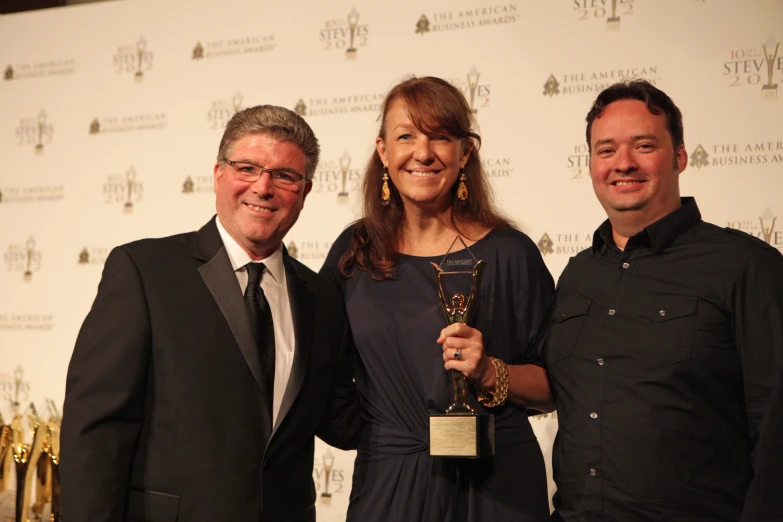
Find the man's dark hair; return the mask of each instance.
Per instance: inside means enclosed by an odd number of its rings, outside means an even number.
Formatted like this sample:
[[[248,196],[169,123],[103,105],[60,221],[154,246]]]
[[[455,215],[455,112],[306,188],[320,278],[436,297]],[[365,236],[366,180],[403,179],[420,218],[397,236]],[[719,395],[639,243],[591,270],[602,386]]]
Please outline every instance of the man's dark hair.
[[[675,152],[684,142],[684,134],[681,112],[668,95],[645,80],[633,80],[613,84],[600,93],[593,104],[586,118],[587,123],[586,132],[587,146],[591,148],[591,128],[595,119],[600,117],[607,106],[616,101],[628,99],[643,101],[650,112],[655,115],[664,114],[667,119],[667,124]]]

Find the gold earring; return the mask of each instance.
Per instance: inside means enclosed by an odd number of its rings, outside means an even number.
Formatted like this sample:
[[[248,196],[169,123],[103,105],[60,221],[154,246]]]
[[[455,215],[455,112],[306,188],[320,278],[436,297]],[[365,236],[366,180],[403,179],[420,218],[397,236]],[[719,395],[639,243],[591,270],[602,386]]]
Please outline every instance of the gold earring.
[[[388,206],[390,202],[390,191],[388,183],[388,170],[384,167],[383,181],[381,191],[381,201],[383,206]]]
[[[468,191],[467,187],[465,183],[466,178],[464,173],[464,169],[460,169],[460,174],[459,183],[457,191],[457,197],[458,201],[461,206],[465,206],[467,204],[468,196]]]

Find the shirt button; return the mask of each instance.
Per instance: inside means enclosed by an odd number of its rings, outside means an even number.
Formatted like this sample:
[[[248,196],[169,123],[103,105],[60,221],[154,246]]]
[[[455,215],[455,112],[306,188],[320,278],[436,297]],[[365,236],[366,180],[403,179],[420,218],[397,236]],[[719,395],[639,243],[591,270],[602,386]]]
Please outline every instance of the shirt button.
[[[659,311],[659,315],[662,317],[664,317],[666,315],[666,311],[662,309],[662,310]]]
[[[597,472],[595,468],[590,468],[589,473],[591,476],[595,477],[597,474]]]
[[[604,359],[602,358],[598,358],[597,361],[598,365],[603,366],[605,363]]]
[[[590,415],[591,419],[597,419],[598,415],[597,413],[593,412]]]
[[[608,312],[608,313],[610,316],[614,316],[616,313],[615,309],[610,309]]]
[[[630,267],[629,263],[626,262],[622,264],[622,268],[626,269]]]

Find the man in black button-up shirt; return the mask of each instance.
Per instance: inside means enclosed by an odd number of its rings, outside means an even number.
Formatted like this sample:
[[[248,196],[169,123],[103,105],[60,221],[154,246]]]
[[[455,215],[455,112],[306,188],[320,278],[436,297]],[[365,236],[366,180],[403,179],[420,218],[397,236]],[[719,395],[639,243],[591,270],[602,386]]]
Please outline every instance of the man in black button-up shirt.
[[[666,94],[644,81],[614,85],[600,94],[588,116],[587,137],[593,188],[609,219],[595,232],[592,247],[575,256],[562,274],[547,341],[546,362],[557,404],[559,428],[554,450],[555,520],[587,522],[735,521],[783,521],[783,439],[783,257],[776,249],[749,235],[703,222],[694,199],[679,197],[678,177],[687,163],[680,112]]]

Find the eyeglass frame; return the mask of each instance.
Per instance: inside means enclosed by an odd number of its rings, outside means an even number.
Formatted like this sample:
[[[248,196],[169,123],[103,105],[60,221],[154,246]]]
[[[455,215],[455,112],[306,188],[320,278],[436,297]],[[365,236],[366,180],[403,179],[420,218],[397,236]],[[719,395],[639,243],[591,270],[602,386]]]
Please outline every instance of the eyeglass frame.
[[[284,168],[268,168],[246,161],[234,160],[230,160],[227,158],[223,158],[222,161],[227,164],[236,172],[238,172],[234,165],[237,163],[243,163],[261,169],[258,178],[251,181],[245,180],[240,180],[249,183],[254,183],[260,179],[264,172],[269,172],[272,180],[277,179],[273,176],[275,172],[281,172],[286,174],[299,176],[299,179],[294,183],[297,184],[302,181],[306,182],[313,182],[308,177],[290,169]]]

